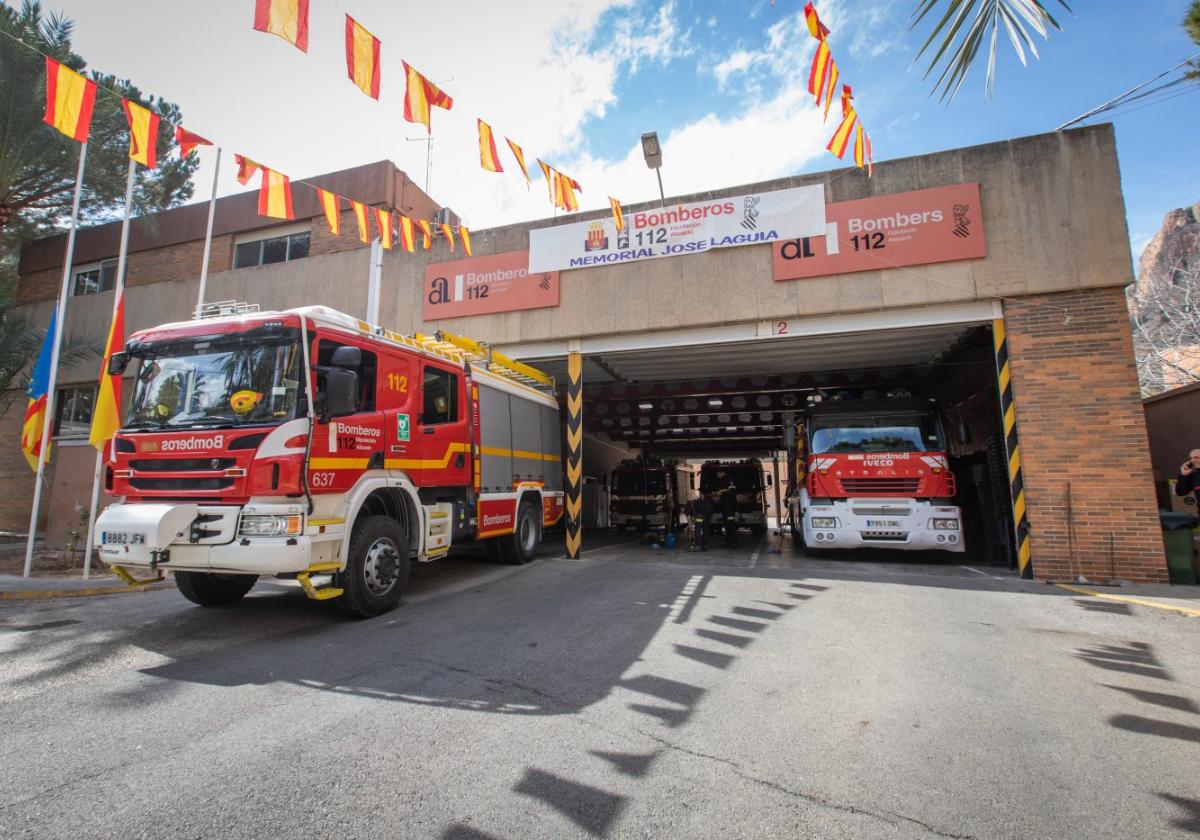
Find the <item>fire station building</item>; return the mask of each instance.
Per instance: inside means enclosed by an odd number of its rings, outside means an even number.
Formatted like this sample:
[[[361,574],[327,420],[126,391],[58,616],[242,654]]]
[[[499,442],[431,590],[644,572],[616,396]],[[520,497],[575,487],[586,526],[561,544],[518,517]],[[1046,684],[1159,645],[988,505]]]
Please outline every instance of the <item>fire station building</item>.
[[[620,460],[642,452],[665,458],[766,458],[783,449],[787,425],[815,401],[906,395],[935,401],[946,428],[970,562],[1011,569],[1042,579],[1090,578],[1166,582],[1167,574],[1124,293],[1133,275],[1113,129],[1104,125],[877,163],[872,178],[855,168],[808,174],[625,208],[626,230],[617,232],[607,210],[471,232],[472,258],[439,235],[428,252],[385,251],[378,271],[347,207],[334,238],[311,189],[296,187],[294,223],[258,217],[253,193],[223,198],[217,206],[206,300],[246,300],[268,311],[318,303],[367,319],[377,293],[377,323],[399,332],[467,336],[552,374],[560,385],[582,381],[582,408],[563,421],[583,425],[583,473],[598,480]],[[158,213],[152,226],[133,225],[127,273],[127,332],[193,316],[208,206],[199,204]],[[62,546],[85,527],[95,454],[86,441],[99,364],[94,360],[61,371],[56,401],[55,448],[43,505],[49,546]],[[71,271],[65,335],[102,345],[109,326],[120,224],[81,230]],[[458,221],[387,161],[306,180],[418,219]],[[34,480],[17,447],[25,400],[17,396],[0,426],[0,529],[23,532],[27,526]],[[28,245],[20,259],[19,310],[33,324],[48,324],[62,275],[63,236]],[[802,212],[815,187],[822,188],[825,230],[777,236],[773,220]],[[720,230],[667,253],[657,231]]]

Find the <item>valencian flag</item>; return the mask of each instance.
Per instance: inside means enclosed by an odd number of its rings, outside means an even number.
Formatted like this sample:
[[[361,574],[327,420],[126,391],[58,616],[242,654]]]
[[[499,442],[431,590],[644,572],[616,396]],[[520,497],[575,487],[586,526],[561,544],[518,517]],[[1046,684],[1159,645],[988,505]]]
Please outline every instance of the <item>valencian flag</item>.
[[[453,252],[455,248],[455,240],[452,227],[448,224],[442,222],[439,226],[442,233],[448,242],[449,244],[450,251]]]
[[[262,168],[260,164],[239,154],[235,154],[234,159],[237,166],[237,179],[240,184],[246,185],[257,170]]]
[[[579,204],[574,192],[578,191],[582,192],[582,188],[576,180],[559,171],[555,171],[555,205],[569,212],[573,212],[579,209]]]
[[[424,250],[430,250],[431,247],[432,233],[430,222],[423,220],[416,220],[421,229],[423,234],[423,244]]]
[[[812,2],[808,2],[804,9],[804,13],[807,26],[812,37],[822,41],[831,31],[820,20],[818,15]]]
[[[340,236],[340,213],[338,195],[319,188],[317,188],[318,195],[323,211],[331,232],[335,236]]]
[[[121,99],[130,134],[130,145],[129,154],[130,158],[151,169],[156,168],[156,149],[160,117],[148,109],[127,99]]]
[[[302,51],[307,52],[308,46],[308,30],[309,0],[256,0],[255,7],[254,29],[276,35],[291,43]]]
[[[469,230],[463,226],[458,226],[458,233],[463,245],[465,251],[468,256],[473,256],[472,251]]]
[[[380,233],[382,247],[387,250],[391,250],[393,246],[393,231],[390,212],[384,209],[375,209],[377,225]]]
[[[285,175],[269,168],[261,167],[262,171],[258,209],[259,214],[268,217],[291,220],[295,218],[294,214],[290,181]]]
[[[46,104],[44,121],[72,139],[81,142],[87,142],[97,88],[96,84],[78,73],[50,58],[46,58]]]
[[[415,241],[413,223],[411,218],[404,214],[400,213],[400,230],[401,244],[407,252],[412,253],[415,248]]]
[[[540,159],[536,159],[542,171],[547,184],[548,192],[548,196],[552,204],[559,206],[556,199],[555,180],[555,172],[550,166]]]
[[[381,42],[368,31],[347,14],[345,18],[345,40],[347,71],[350,80],[367,95],[378,100],[380,92],[380,54]]]
[[[180,158],[186,158],[198,145],[213,145],[210,141],[197,134],[189,131],[178,125],[175,129],[175,139],[179,148]]]
[[[623,214],[622,212],[620,203],[617,199],[610,196],[609,199],[612,210],[614,223],[617,231],[620,231],[624,230]]]
[[[510,139],[506,138],[506,141],[510,148],[527,182],[527,190],[531,181],[525,162],[523,152],[520,146],[515,143]]]
[[[102,452],[121,425],[120,414],[122,387],[122,378],[120,374],[109,374],[108,365],[110,357],[124,348],[124,297],[122,293],[118,299],[102,362],[98,389],[89,437],[89,443]]]
[[[366,244],[369,240],[368,217],[367,207],[363,204],[359,202],[351,200],[352,207],[358,226],[360,241]]]
[[[492,172],[503,172],[503,168],[500,163],[492,129],[487,123],[477,118],[481,165],[483,169]]]
[[[37,471],[47,408],[52,353],[55,342],[57,309],[52,316],[42,347],[32,372],[30,384],[27,390],[28,401],[21,434],[21,448],[24,456],[32,470]],[[46,459],[49,462],[50,452],[47,448]]]
[[[406,72],[406,91],[403,114],[406,121],[426,124],[427,132],[431,133],[431,106],[451,110],[453,103],[452,98],[414,69],[406,62],[402,62]]]
[[[827,120],[829,111],[837,86],[839,75],[837,64],[831,56],[829,76],[825,91],[825,101],[823,113],[823,121]],[[819,97],[817,101],[819,105]]]

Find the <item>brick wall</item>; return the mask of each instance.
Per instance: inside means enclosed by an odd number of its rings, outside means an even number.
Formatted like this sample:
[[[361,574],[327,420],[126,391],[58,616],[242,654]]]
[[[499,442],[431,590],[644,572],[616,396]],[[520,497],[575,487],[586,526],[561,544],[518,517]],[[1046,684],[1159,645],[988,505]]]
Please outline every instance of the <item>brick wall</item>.
[[[1066,580],[1081,573],[1092,581],[1110,578],[1110,557],[1118,578],[1143,582],[1167,582],[1165,558],[1157,514],[1146,429],[1140,397],[1124,291],[1118,287],[1005,300],[1004,308],[1031,531],[1032,560],[1037,578]],[[1068,513],[1068,481],[1071,489],[1070,517]]]

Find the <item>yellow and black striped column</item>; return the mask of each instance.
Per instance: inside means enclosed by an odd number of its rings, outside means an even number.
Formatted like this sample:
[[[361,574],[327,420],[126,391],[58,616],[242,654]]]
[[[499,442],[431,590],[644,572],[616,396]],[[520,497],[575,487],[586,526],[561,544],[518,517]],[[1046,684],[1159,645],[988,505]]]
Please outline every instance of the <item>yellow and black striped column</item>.
[[[1004,319],[993,319],[993,336],[1009,474],[1019,573],[1022,578],[1033,579],[1028,518],[1026,508],[1020,452],[1008,346]]]
[[[581,519],[582,497],[582,354],[572,351],[568,356],[567,410],[566,509],[566,545],[567,557],[573,559],[578,558],[581,552],[582,523]]]

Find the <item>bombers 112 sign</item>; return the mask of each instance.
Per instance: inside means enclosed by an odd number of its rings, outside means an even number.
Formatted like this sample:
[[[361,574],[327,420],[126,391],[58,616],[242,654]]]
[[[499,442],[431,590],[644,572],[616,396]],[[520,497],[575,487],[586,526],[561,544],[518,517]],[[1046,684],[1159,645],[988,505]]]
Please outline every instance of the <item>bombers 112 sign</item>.
[[[617,232],[612,217],[530,230],[529,272],[534,273],[621,263],[707,251],[711,249],[773,243],[789,239],[824,235],[826,228],[824,189],[822,184],[721,198],[625,213],[625,229]]]
[[[533,272],[527,268],[529,251],[516,251],[429,264],[425,270],[423,320],[428,321],[457,317],[555,306],[559,305],[559,276],[557,271]]]

